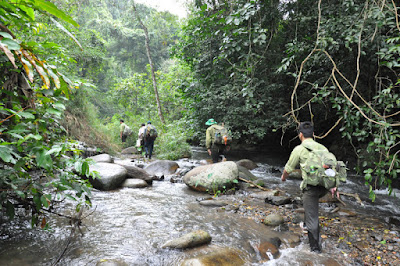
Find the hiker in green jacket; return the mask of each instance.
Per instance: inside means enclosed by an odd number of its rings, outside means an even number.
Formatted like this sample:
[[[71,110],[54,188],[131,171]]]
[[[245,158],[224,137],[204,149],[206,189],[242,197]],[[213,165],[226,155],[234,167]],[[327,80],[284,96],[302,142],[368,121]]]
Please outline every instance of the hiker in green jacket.
[[[219,129],[224,127],[217,124],[215,120],[211,118],[204,124],[208,126],[209,126],[206,131],[206,146],[208,153],[212,158],[212,163],[217,163],[219,160],[224,158],[224,153],[228,148],[229,146],[222,144],[215,143],[216,141],[215,137],[216,133]]]
[[[124,130],[125,130],[126,124],[125,124],[123,119],[120,119],[120,137],[123,144],[126,141],[127,135],[123,134]]]
[[[319,202],[319,198],[323,197],[328,191],[325,187],[318,185],[316,186],[307,184],[307,180],[309,179],[307,172],[301,167],[302,177],[303,180],[300,186],[303,194],[303,205],[305,212],[305,225],[308,231],[309,242],[311,251],[316,252],[321,252],[321,242],[319,230],[319,216],[318,212]],[[303,166],[309,157],[310,151],[305,146],[309,147],[313,150],[322,150],[327,148],[313,140],[314,132],[313,124],[310,122],[303,122],[299,124],[298,135],[302,143],[302,144],[295,147],[291,154],[289,159],[284,168],[281,180],[285,182],[290,173],[300,166]],[[335,187],[331,189],[332,196],[336,195],[339,199],[339,193]]]

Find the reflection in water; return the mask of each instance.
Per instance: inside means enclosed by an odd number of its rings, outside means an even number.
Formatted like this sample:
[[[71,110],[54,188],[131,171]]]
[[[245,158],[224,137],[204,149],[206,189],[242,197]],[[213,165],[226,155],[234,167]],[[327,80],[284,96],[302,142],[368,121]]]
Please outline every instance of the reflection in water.
[[[204,253],[205,248],[197,248],[183,251],[161,249],[160,246],[170,239],[176,238],[195,230],[206,230],[212,237],[212,246],[235,248],[243,252],[243,259],[250,265],[261,265],[261,257],[254,251],[253,244],[261,241],[267,236],[275,235],[266,226],[220,208],[212,208],[199,205],[196,199],[206,196],[190,190],[183,183],[172,183],[165,181],[155,181],[152,187],[141,189],[126,188],[110,192],[93,191],[93,201],[94,212],[85,219],[83,229],[84,237],[75,237],[59,265],[94,265],[102,259],[117,259],[131,265],[179,265],[183,260]],[[1,227],[0,252],[0,265],[49,265],[57,259],[65,246],[69,235],[69,229],[64,220],[53,218],[52,223],[53,231],[49,233],[36,229],[29,229],[29,221],[16,221],[3,223]],[[324,256],[309,253],[307,245],[302,244],[294,248],[283,247],[280,258],[263,263],[267,265],[303,265],[308,261],[324,264]],[[283,188],[279,178],[280,174],[271,172],[271,165],[258,161],[260,167],[251,172],[265,180],[269,188],[280,187],[286,190],[293,196],[300,196],[299,180],[288,180]],[[399,216],[399,206],[393,206],[393,202],[385,195],[379,195],[377,203],[360,207],[352,200],[343,199],[360,211],[367,211],[378,208],[387,213],[391,210]],[[356,182],[350,181],[343,187],[343,191],[361,193],[362,200],[367,200],[366,192],[359,191],[360,185]],[[195,154],[196,160],[178,161],[181,166],[190,167],[197,165],[203,151]],[[240,201],[242,196],[222,196],[225,201]],[[341,252],[333,247],[329,247],[329,254],[335,257]]]

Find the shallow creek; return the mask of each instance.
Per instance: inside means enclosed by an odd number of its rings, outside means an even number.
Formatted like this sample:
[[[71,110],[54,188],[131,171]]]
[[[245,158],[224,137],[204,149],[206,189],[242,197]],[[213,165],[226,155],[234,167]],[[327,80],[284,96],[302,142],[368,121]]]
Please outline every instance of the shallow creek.
[[[125,262],[128,265],[179,265],[185,260],[207,252],[206,248],[196,248],[188,250],[179,250],[161,249],[162,244],[169,240],[199,229],[209,232],[212,237],[211,246],[235,248],[243,252],[242,257],[247,265],[303,265],[305,259],[313,261],[315,265],[322,264],[326,257],[339,259],[342,254],[340,249],[326,247],[325,257],[308,252],[308,245],[303,243],[293,248],[282,245],[280,258],[266,262],[254,250],[253,246],[261,241],[273,229],[231,211],[199,205],[197,200],[208,195],[192,191],[184,183],[170,183],[167,178],[163,181],[154,181],[151,187],[140,189],[125,188],[109,192],[93,191],[93,209],[84,212],[87,216],[83,221],[82,231],[85,235],[73,238],[66,252],[58,265],[94,265],[103,259],[113,259]],[[20,221],[5,222],[0,225],[0,265],[52,265],[64,250],[70,235],[70,228],[65,219],[53,217],[51,224],[52,229],[48,232],[38,229],[31,229],[28,221]],[[365,206],[361,206],[352,198],[343,197],[344,201],[358,213],[374,213],[374,216],[400,216],[399,200],[379,192],[376,202],[372,204],[368,199],[367,191],[360,182],[350,181],[342,188],[344,192],[359,193],[361,198],[365,202]],[[242,158],[252,159],[261,166],[251,172],[264,180],[268,188],[280,187],[293,196],[299,195],[299,180],[290,180],[283,185],[279,180],[280,173],[273,173],[274,168],[281,168],[284,162],[273,156],[263,156],[248,154],[241,154]],[[188,167],[199,164],[200,160],[208,158],[204,150],[195,148],[193,159],[177,161],[180,167]],[[246,200],[247,195],[242,193],[232,196],[224,196],[220,198],[233,202],[240,202]]]

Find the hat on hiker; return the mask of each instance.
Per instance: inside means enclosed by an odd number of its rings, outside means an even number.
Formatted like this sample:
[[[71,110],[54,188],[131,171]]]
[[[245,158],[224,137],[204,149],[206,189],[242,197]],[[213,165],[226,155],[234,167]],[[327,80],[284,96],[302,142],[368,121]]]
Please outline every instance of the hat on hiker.
[[[151,124],[151,121],[147,121],[147,124]]]
[[[217,122],[213,119],[212,118],[208,120],[205,124],[206,125],[211,126],[209,125],[217,124]]]

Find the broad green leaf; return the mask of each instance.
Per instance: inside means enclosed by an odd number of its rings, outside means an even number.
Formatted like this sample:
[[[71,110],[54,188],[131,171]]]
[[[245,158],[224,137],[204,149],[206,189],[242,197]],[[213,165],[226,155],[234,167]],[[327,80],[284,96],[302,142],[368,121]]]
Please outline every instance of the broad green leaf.
[[[21,56],[21,62],[24,68],[26,73],[28,76],[29,81],[33,82],[33,71],[32,66],[30,62],[26,60]]]
[[[47,208],[49,207],[51,200],[51,195],[47,194],[48,195],[42,195],[40,199],[43,206]]]
[[[50,18],[57,27],[63,31],[74,40],[75,43],[79,46],[82,51],[83,49],[81,45],[77,39],[73,36],[71,32],[70,32],[58,22],[52,18],[50,16]]]
[[[50,170],[52,167],[53,162],[51,156],[46,154],[46,151],[44,150],[40,150],[40,151],[36,153],[36,161],[38,166],[41,167],[46,168],[44,169]]]
[[[7,46],[9,50],[19,50],[20,48],[20,44],[19,46],[18,42],[11,38],[4,38],[0,40],[0,45],[2,45]],[[2,33],[1,31],[0,34]]]
[[[46,152],[46,155],[52,155],[50,154],[56,153],[56,155],[60,155],[59,154],[62,150],[63,149],[62,146],[58,145],[54,145],[50,150]]]
[[[16,161],[13,155],[15,155],[15,154],[10,147],[4,145],[0,145],[0,157],[4,162],[9,163],[15,164],[16,162]]]
[[[77,23],[69,16],[62,11],[57,8],[54,4],[48,1],[44,0],[35,0],[35,7],[39,9],[47,12],[75,26],[75,27],[79,27],[79,24]]]
[[[60,118],[62,114],[63,113],[58,110],[50,107],[51,108],[47,108],[46,111],[48,113],[54,115],[59,118]]]
[[[18,115],[24,118],[29,119],[35,119],[35,117],[32,113],[25,111],[18,113]]]

